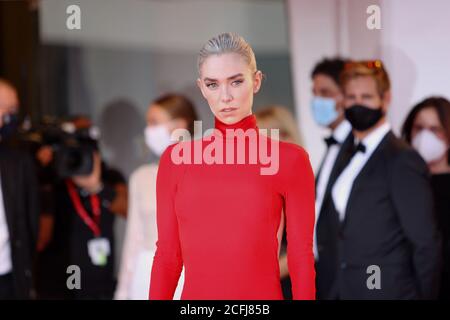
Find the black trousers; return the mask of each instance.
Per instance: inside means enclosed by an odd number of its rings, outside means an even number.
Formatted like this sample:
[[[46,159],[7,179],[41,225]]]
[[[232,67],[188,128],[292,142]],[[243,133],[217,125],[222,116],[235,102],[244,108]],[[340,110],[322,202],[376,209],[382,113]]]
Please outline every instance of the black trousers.
[[[16,299],[16,297],[14,287],[14,282],[12,273],[9,273],[4,275],[0,275],[0,300],[11,300]]]

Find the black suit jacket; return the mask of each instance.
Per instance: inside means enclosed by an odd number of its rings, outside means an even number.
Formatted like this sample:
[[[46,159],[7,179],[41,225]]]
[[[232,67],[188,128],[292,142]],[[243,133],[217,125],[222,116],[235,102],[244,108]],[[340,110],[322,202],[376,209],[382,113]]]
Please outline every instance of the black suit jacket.
[[[440,239],[436,226],[428,168],[420,156],[390,131],[383,139],[354,181],[347,205],[344,222],[340,222],[329,192],[323,205],[326,212],[318,223],[317,236],[319,259],[316,265],[318,298],[323,299],[434,299],[437,294],[441,261],[440,250]],[[373,265],[380,268],[381,289],[368,289],[367,281],[372,273],[367,269]]]
[[[6,220],[8,227],[11,249],[14,285],[16,297],[20,299],[25,299],[33,297],[33,270],[32,265],[35,252],[39,222],[38,188],[34,163],[30,155],[24,151],[10,145],[3,141],[0,145],[0,163],[1,189],[3,196]]]

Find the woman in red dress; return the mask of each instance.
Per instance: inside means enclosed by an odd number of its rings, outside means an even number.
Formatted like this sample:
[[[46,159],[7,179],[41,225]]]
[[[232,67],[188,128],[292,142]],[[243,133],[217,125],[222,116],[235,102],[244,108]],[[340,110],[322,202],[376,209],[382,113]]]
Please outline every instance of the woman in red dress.
[[[252,112],[253,96],[259,91],[263,75],[257,68],[253,50],[243,38],[235,34],[225,33],[209,40],[200,52],[198,61],[199,77],[197,82],[215,117],[215,129],[213,133],[195,141],[182,141],[167,148],[161,157],[157,180],[157,215],[158,235],[157,248],[153,263],[149,299],[172,299],[183,265],[185,269],[185,281],[181,299],[283,299],[280,283],[280,275],[278,259],[280,240],[278,236],[283,211],[286,220],[288,266],[292,282],[293,299],[315,299],[315,275],[312,245],[314,218],[314,178],[307,153],[297,145],[267,138],[259,132]],[[269,153],[271,158],[271,168],[267,168]],[[264,150],[268,151],[266,157],[262,156]]]

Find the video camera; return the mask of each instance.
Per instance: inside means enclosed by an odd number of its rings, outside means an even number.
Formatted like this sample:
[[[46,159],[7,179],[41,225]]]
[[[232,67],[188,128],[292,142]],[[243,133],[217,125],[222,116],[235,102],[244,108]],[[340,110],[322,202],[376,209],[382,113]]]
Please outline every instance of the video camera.
[[[93,126],[86,128],[77,128],[71,121],[62,121],[54,119],[45,119],[42,123],[35,127],[30,128],[22,134],[22,140],[32,144],[36,150],[43,146],[51,146],[54,154],[54,160],[53,164],[57,175],[62,178],[67,178],[79,175],[89,175],[93,170],[93,158],[94,152],[98,150],[98,140],[100,135],[97,127]]]

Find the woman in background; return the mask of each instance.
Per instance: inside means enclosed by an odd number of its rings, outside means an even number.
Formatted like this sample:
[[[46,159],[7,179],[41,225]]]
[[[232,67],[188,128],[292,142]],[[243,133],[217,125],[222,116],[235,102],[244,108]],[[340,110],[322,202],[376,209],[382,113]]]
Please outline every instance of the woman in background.
[[[302,145],[300,135],[294,116],[286,107],[277,105],[269,106],[263,108],[255,114],[258,126],[261,129],[267,129],[269,133],[271,129],[279,129],[279,137],[281,141]],[[280,254],[279,260],[281,284],[282,285],[283,295],[285,299],[292,299],[291,282],[290,282],[287,259],[286,249],[287,245],[285,227],[284,229],[285,221],[285,217],[283,212],[280,227],[278,231],[278,238],[281,239]]]
[[[148,164],[140,167],[130,177],[128,220],[117,289],[115,295],[115,299],[143,300],[148,298],[148,291],[150,279],[150,273],[156,248],[157,233],[156,218],[156,180],[158,168],[158,164]],[[171,133],[177,129],[186,129],[193,135],[194,122],[197,118],[196,112],[192,103],[184,96],[173,94],[167,94],[154,101],[150,106],[147,113],[147,126],[145,130],[145,140],[147,145],[155,155],[160,156],[171,143]],[[174,298],[178,300],[185,279],[181,275]]]
[[[443,238],[443,269],[440,294],[440,299],[450,300],[450,168],[449,159],[450,137],[450,103],[447,99],[440,97],[429,97],[413,107],[404,124],[402,130],[402,134],[406,141],[412,145],[420,154],[427,163],[431,173],[431,180],[435,202],[437,217]]]

